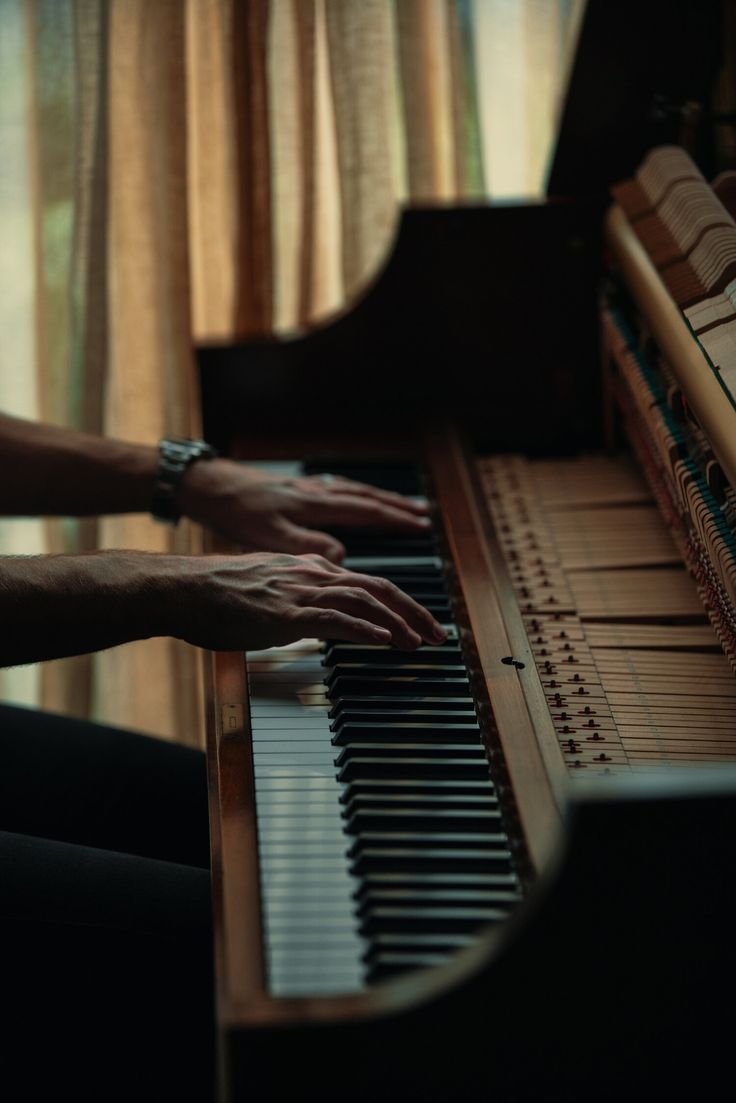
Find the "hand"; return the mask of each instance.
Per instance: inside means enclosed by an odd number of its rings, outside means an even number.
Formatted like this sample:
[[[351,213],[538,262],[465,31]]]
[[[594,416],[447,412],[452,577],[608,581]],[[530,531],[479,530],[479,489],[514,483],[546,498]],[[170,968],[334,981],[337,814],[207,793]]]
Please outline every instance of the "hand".
[[[345,554],[344,546],[333,537],[316,530],[315,526],[337,527],[348,526],[384,528],[413,533],[426,531],[430,524],[426,506],[389,491],[378,489],[340,477],[314,477],[292,478],[271,475],[229,460],[217,459],[195,463],[186,474],[180,489],[180,502],[185,515],[240,545],[247,551],[260,550],[288,552],[294,554],[317,553],[334,562],[341,562]]]
[[[216,650],[257,649],[284,644],[303,638],[334,638],[353,642],[389,644],[411,651],[423,641],[436,644],[445,640],[446,632],[425,609],[388,581],[348,571],[317,555],[292,556],[262,553],[236,556],[156,557],[169,562],[164,583],[166,632],[196,645]]]

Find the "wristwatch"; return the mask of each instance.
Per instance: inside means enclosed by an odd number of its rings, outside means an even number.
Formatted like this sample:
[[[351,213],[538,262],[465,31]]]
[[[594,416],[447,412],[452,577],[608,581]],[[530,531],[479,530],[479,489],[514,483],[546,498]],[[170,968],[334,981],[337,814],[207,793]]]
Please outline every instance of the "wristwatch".
[[[181,516],[177,501],[177,493],[180,482],[191,464],[199,460],[210,460],[218,455],[217,451],[204,441],[178,438],[164,438],[159,443],[160,460],[153,491],[151,510],[154,519],[169,524],[176,525]]]

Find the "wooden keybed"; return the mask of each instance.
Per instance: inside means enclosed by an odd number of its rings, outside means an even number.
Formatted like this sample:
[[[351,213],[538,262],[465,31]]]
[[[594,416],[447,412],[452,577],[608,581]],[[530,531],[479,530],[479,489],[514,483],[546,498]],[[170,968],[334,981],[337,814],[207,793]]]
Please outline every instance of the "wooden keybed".
[[[526,900],[505,925],[490,929],[443,967],[396,978],[350,996],[274,998],[266,990],[260,934],[256,834],[245,668],[241,655],[214,655],[208,670],[208,720],[222,1099],[238,1100],[257,1084],[261,1099],[278,1098],[291,1080],[278,1063],[287,1053],[323,1098],[342,1098],[340,1085],[320,1081],[320,1060],[329,1064],[335,1046],[362,1071],[350,1094],[355,1100],[374,1099],[379,1084],[361,1054],[376,1047],[397,1091],[410,1100],[464,1085],[459,1097],[531,1098],[542,1089],[577,1098],[566,1055],[569,1022],[559,1009],[584,1006],[585,1016],[574,1015],[580,1085],[603,1075],[623,1091],[634,1075],[641,1084],[675,1087],[702,1072],[689,1053],[723,1031],[710,1014],[695,1014],[710,992],[707,959],[729,979],[736,971],[727,922],[735,888],[719,874],[721,836],[733,814],[736,781],[729,765],[714,775],[677,771],[676,776],[638,777],[616,753],[593,766],[597,784],[569,783],[570,757],[539,649],[530,639],[530,620],[494,493],[502,480],[493,462],[477,465],[458,431],[442,427],[377,444],[361,427],[340,441],[317,425],[314,432],[259,439],[253,434],[232,450],[241,459],[286,458],[309,454],[411,454],[427,467],[456,580],[457,618],[465,633],[489,753],[506,792],[519,860],[532,884]],[[679,382],[727,478],[736,486],[734,413],[671,297],[622,211],[614,206],[607,219],[608,244],[657,346]],[[585,623],[584,644],[610,682],[612,702],[630,674],[609,657],[629,648],[669,651],[667,671],[679,682],[691,672],[701,684],[723,678],[712,665],[714,634],[689,597],[679,618],[652,604],[647,617],[617,617],[593,602],[597,585],[576,576],[575,615],[564,609],[562,623],[577,631],[577,613]],[[673,1043],[683,1055],[676,1071],[660,1056],[642,1056],[637,1040],[644,1035],[657,1047]],[[442,1051],[442,1037],[463,1024],[463,1075]],[[705,725],[724,732],[725,759],[732,762],[730,704]],[[665,578],[673,557],[655,537],[648,566]],[[662,855],[669,842],[687,867],[687,893]],[[624,384],[609,358],[604,372],[611,395]],[[612,1070],[600,1031],[615,1039],[617,1065]],[[673,960],[679,960],[681,989],[675,995],[668,984]],[[638,713],[618,745],[641,738]],[[670,685],[673,712],[683,708],[682,686]],[[651,880],[652,852],[666,872]],[[565,524],[555,530],[558,547],[565,545]],[[633,598],[646,578],[632,574]],[[631,925],[632,897],[641,921]],[[636,992],[634,1006],[621,997],[623,992]],[[615,341],[606,340],[607,355],[615,356]],[[701,762],[713,760],[711,740]],[[488,1062],[480,1054],[493,1038]],[[703,655],[697,665],[682,655]],[[626,554],[612,567],[627,568]],[[570,592],[569,576],[557,581]],[[645,662],[635,677],[648,677]]]

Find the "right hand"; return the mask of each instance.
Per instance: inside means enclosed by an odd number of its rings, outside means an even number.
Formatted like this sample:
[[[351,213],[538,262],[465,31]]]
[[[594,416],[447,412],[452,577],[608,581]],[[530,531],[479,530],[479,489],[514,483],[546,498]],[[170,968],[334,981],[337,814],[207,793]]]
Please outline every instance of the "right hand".
[[[330,638],[373,644],[393,644],[400,649],[413,650],[423,641],[440,644],[447,634],[430,614],[389,581],[345,570],[321,556],[259,553],[227,556],[175,557],[176,569],[167,587],[174,631],[167,632],[198,646],[216,650],[252,650],[285,644],[305,637]]]

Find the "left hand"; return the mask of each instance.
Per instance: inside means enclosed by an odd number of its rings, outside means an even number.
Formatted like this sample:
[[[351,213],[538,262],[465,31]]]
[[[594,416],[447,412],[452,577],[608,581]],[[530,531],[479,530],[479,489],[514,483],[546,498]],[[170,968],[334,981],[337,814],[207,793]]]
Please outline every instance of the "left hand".
[[[287,477],[271,475],[246,465],[219,458],[193,464],[183,480],[180,490],[180,505],[185,515],[240,545],[246,551],[263,550],[296,554],[317,553],[338,564],[344,558],[345,548],[336,538],[318,530],[319,526],[334,527],[373,527],[411,533],[425,532],[430,526],[426,505],[394,493],[337,476]]]

